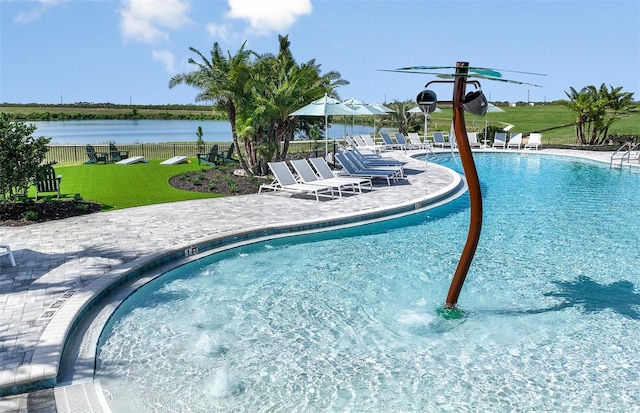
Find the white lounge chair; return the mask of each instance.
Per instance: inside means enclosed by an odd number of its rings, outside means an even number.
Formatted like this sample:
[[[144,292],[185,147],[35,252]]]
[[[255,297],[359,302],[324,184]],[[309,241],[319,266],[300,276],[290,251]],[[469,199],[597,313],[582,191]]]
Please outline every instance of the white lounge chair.
[[[315,195],[317,202],[320,196],[329,196],[334,199],[333,187],[329,186],[311,185],[297,182],[294,176],[285,162],[269,162],[268,165],[275,178],[273,182],[269,184],[262,184],[259,189],[258,193],[261,193],[263,189],[269,189],[275,191],[283,191],[301,194],[305,194],[309,193]],[[325,193],[330,191],[330,196]]]
[[[12,267],[16,267],[16,263],[12,252],[9,245],[0,245],[0,249],[4,249],[4,251],[0,251],[0,257],[6,255],[8,256]]]
[[[494,136],[494,139],[492,147],[495,148],[500,148],[505,149],[506,147],[506,132],[496,132]]]
[[[522,145],[522,133],[512,133],[510,137],[509,141],[507,144],[507,149],[509,149],[513,147],[520,149]]]
[[[371,149],[367,148],[362,139],[358,136],[356,141],[356,136],[352,137],[346,136],[345,140],[351,149],[360,151],[363,150],[371,151]],[[379,153],[371,152],[372,153],[367,152],[362,155],[369,158],[378,158],[382,156]]]
[[[329,186],[338,191],[338,196],[342,198],[342,189],[349,190],[353,193],[357,193],[357,185],[354,183],[335,178],[322,179],[318,177],[309,163],[304,159],[300,159],[296,160],[291,160],[290,162],[297,174],[299,179],[302,183],[312,185]]]
[[[374,190],[371,179],[364,177],[352,177],[344,175],[336,175],[327,163],[325,159],[320,157],[310,158],[309,161],[312,165],[316,171],[319,176],[324,179],[338,179],[355,184],[358,188],[359,192],[362,192],[363,186],[372,191]]]
[[[531,133],[528,138],[528,141],[526,145],[525,144],[525,149],[532,148],[538,150],[542,143],[541,140],[541,134],[539,133]]]
[[[469,144],[471,148],[480,148],[481,146],[477,139],[477,133],[475,132],[470,132],[468,133],[467,133]]]
[[[364,134],[360,135],[367,147],[371,148],[375,148],[373,150],[376,152],[381,152],[386,151],[386,144],[376,144],[369,134]]]
[[[425,143],[422,142],[418,134],[414,132],[411,132],[407,134],[407,136],[409,140],[410,147],[413,149],[425,149]]]

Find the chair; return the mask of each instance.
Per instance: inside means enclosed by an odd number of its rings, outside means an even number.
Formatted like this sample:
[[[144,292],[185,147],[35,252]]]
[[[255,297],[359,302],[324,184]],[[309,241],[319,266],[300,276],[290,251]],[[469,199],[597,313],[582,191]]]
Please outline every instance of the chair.
[[[399,169],[403,174],[404,170],[403,166],[405,163],[394,159],[388,158],[366,158],[357,150],[346,151],[349,157],[353,157],[365,168],[371,168],[382,167],[385,169]]]
[[[445,141],[443,132],[433,132],[433,145],[435,146],[439,146],[443,148],[448,147],[452,146],[451,145],[450,143]]]
[[[383,141],[386,148],[386,149],[390,150],[397,149],[401,149],[401,146],[397,143],[393,142],[393,141],[389,135],[390,134],[384,133],[380,133],[380,135]]]
[[[108,160],[108,154],[104,152],[96,152],[92,145],[88,144],[87,144],[85,150],[86,148],[86,153],[88,157],[88,161],[87,161],[83,164],[96,164],[100,162],[102,162],[106,164]]]
[[[310,158],[309,161],[316,171],[319,176],[323,179],[338,179],[346,182],[350,182],[356,185],[359,192],[362,192],[362,186],[367,185],[371,191],[373,190],[372,181],[370,178],[366,178],[352,177],[341,175],[336,176],[331,169],[324,158],[317,157],[315,158]]]
[[[128,150],[124,151],[120,151],[113,143],[109,143],[109,154],[112,162],[116,162],[121,161],[128,158],[129,156],[129,152]]]
[[[16,267],[16,263],[13,255],[9,245],[0,245],[0,249],[4,249],[6,251],[0,251],[0,257],[6,255],[8,256],[12,267]]]
[[[416,132],[409,132],[407,136],[409,140],[410,147],[413,149],[425,149],[425,143],[422,142],[419,136]]]
[[[539,133],[531,133],[528,138],[528,141],[524,148],[526,149],[529,148],[533,148],[537,150],[538,150],[542,143],[541,142],[541,134]]]
[[[492,145],[493,148],[500,148],[505,149],[506,147],[506,132],[496,132],[494,135],[494,141]]]
[[[521,149],[522,143],[522,133],[511,133],[510,138],[507,144],[507,149],[509,149],[512,147],[517,147],[517,149]]]
[[[400,147],[400,149],[404,150],[409,149],[409,146],[403,134],[398,132],[393,134]]]
[[[296,172],[300,181],[305,184],[314,185],[329,186],[338,191],[338,196],[342,198],[342,189],[351,190],[352,193],[356,194],[357,187],[354,183],[335,178],[330,178],[324,179],[318,177],[309,163],[304,159],[299,159],[297,160],[291,160],[291,164]]]
[[[379,178],[386,179],[388,185],[391,185],[391,180],[397,181],[398,177],[395,171],[370,168],[366,169],[357,168],[348,157],[346,152],[342,153],[337,153],[336,158],[343,168],[343,169],[348,176],[359,177],[366,177],[370,179]]]
[[[469,144],[471,148],[480,148],[481,146],[477,139],[477,133],[475,132],[470,132],[468,133],[467,133]]]
[[[352,151],[346,151],[344,153],[349,161],[357,168],[361,170],[366,170],[370,169],[377,170],[383,170],[394,171],[399,178],[404,178],[404,169],[402,165],[378,164],[373,164],[365,161],[356,153]]]
[[[60,198],[60,183],[63,175],[56,175],[55,171],[52,165],[57,162],[52,162],[46,165],[42,165],[38,171],[36,180],[35,184],[36,190],[36,194],[35,198],[38,199],[39,194],[44,193],[53,193],[57,192],[57,198]]]
[[[331,186],[311,185],[297,182],[294,176],[289,169],[285,162],[269,162],[268,165],[275,178],[273,182],[269,184],[262,184],[259,189],[258,193],[261,193],[263,189],[270,189],[274,191],[283,191],[302,194],[310,193],[315,195],[317,201],[319,201],[319,196],[329,196],[334,199],[333,189]],[[330,192],[330,195],[326,195],[325,192]]]
[[[367,147],[372,148],[373,148],[374,152],[381,152],[386,151],[386,144],[382,144],[382,145],[378,144],[377,145],[371,137],[371,136],[367,134],[362,134],[364,135],[360,135]]]
[[[364,145],[359,145],[353,137],[345,136],[345,140],[351,149],[354,150],[360,151],[360,149],[368,149],[365,147],[362,146]],[[370,158],[379,158],[382,156],[378,153],[364,153],[360,152],[363,156],[369,159]],[[363,143],[362,139],[358,137],[358,141],[359,140]]]
[[[197,153],[198,165],[203,164],[210,166],[215,166],[221,163],[218,158],[218,145],[214,144],[211,149],[208,153]]]
[[[234,163],[239,162],[233,158],[233,154],[235,147],[234,148],[234,143],[232,142],[229,147],[226,153],[224,152],[219,152],[217,156],[218,160],[222,162],[223,163]]]

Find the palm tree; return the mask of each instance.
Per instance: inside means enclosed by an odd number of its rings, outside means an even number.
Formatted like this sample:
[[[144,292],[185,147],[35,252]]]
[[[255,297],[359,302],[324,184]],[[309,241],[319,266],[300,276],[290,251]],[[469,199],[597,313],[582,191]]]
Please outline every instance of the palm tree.
[[[394,112],[390,112],[387,116],[385,116],[381,123],[381,127],[397,127],[399,132],[403,134],[407,133],[410,120],[410,115],[409,111],[413,105],[413,103],[409,101],[402,101],[394,100],[394,101],[385,105],[394,110]]]
[[[565,92],[570,101],[563,103],[568,107],[576,114],[575,122],[577,143],[593,145],[602,144],[607,138],[609,128],[613,122],[628,112],[633,101],[633,93],[623,93],[621,87],[608,89],[606,85],[602,84],[599,89],[594,86],[587,86],[578,91],[571,86],[570,92]]]
[[[240,148],[236,128],[236,117],[237,109],[241,104],[242,97],[245,95],[247,82],[250,76],[252,51],[245,49],[246,41],[234,56],[228,52],[226,57],[217,42],[215,42],[208,58],[198,50],[192,47],[189,48],[201,59],[197,61],[193,58],[189,58],[188,63],[195,67],[194,71],[175,75],[169,80],[169,89],[182,83],[200,90],[194,101],[199,102],[214,102],[214,107],[227,113],[228,118],[231,128],[233,141],[236,148]],[[249,170],[241,151],[237,150],[242,169]]]

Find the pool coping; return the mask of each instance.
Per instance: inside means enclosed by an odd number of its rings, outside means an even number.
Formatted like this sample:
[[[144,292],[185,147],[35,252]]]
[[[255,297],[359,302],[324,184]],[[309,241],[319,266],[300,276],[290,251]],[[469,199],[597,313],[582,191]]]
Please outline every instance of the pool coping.
[[[314,232],[333,230],[396,218],[433,208],[461,196],[466,190],[466,185],[461,175],[447,168],[438,165],[428,164],[441,169],[452,176],[452,182],[438,191],[403,202],[373,209],[317,219],[308,219],[276,224],[255,226],[221,233],[191,242],[177,244],[115,266],[110,270],[76,291],[64,300],[51,318],[40,336],[31,359],[31,363],[22,365],[13,370],[5,370],[0,373],[0,397],[20,394],[52,387],[61,384],[58,380],[64,350],[74,330],[95,303],[103,300],[124,284],[165,265],[169,263],[178,263],[181,259],[183,264],[206,255],[245,244],[258,242],[275,238]]]

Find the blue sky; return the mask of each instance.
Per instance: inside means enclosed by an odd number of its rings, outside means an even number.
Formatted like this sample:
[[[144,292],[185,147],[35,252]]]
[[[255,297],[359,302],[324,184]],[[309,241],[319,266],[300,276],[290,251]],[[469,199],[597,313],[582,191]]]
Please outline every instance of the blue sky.
[[[504,77],[543,85],[539,87],[482,81],[483,90],[491,101],[550,101],[566,98],[565,90],[604,83],[634,93],[635,100],[640,100],[640,1],[564,1],[354,0],[101,0],[0,0],[0,102],[19,103],[101,102],[144,104],[193,103],[197,91],[184,85],[170,90],[167,85],[172,75],[192,70],[186,60],[194,55],[188,48],[193,47],[207,54],[216,40],[224,50],[236,51],[246,39],[249,48],[261,53],[277,52],[277,34],[289,34],[294,57],[301,63],[315,58],[324,71],[337,70],[351,84],[338,90],[342,98],[356,98],[368,102],[413,99],[433,76],[390,73],[377,70],[419,65],[454,65],[458,61],[467,61],[474,66],[542,73],[545,77],[503,72]],[[439,85],[435,88],[440,100],[450,100],[452,89],[449,85]]]

